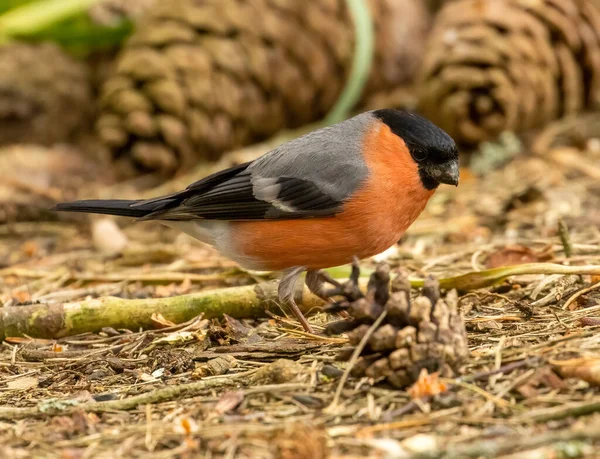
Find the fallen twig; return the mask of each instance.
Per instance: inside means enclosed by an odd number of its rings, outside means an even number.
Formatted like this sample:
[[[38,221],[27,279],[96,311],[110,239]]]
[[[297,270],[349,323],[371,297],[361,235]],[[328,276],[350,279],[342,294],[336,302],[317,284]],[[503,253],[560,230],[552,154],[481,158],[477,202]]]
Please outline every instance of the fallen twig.
[[[563,306],[564,310],[568,309],[573,302],[577,300],[577,298],[581,297],[581,296],[594,290],[600,288],[600,282],[594,284],[587,288],[580,290],[574,294],[567,300]]]
[[[237,269],[213,274],[200,274],[181,272],[145,273],[141,272],[133,273],[66,273],[64,281],[106,282],[128,282],[161,283],[169,283],[187,281],[194,283],[211,283],[236,280],[247,275]],[[26,278],[44,278],[48,276],[49,272],[41,270],[32,270],[17,268],[8,268],[0,272],[0,276],[4,276],[11,275]]]
[[[131,300],[114,297],[106,297],[75,302],[49,305],[39,304],[24,306],[8,306],[0,309],[0,341],[7,337],[28,336],[39,338],[55,338],[69,336],[87,332],[97,332],[106,327],[131,329],[133,330],[154,328],[153,313],[159,313],[168,320],[175,323],[181,323],[201,314],[207,319],[219,317],[225,314],[235,318],[264,317],[267,311],[280,312],[281,308],[278,301],[277,284],[273,282],[266,282],[251,286],[233,287],[165,298]],[[305,287],[300,307],[305,313],[324,304],[323,300],[313,295]]]
[[[387,311],[383,311],[377,319],[371,326],[365,335],[355,349],[347,366],[339,382],[332,402],[324,411],[327,413],[335,413],[339,405],[339,402],[343,388],[353,368],[372,335],[383,321],[387,315]]]
[[[531,450],[553,444],[578,440],[590,440],[592,441],[600,439],[600,430],[596,428],[571,431],[552,431],[544,434],[531,436],[517,435],[508,436],[497,440],[483,440],[461,445],[446,446],[442,449],[430,452],[414,454],[412,457],[423,459],[446,458],[444,459],[463,458],[496,457],[520,451]]]
[[[248,376],[257,370],[251,370],[246,372],[228,376],[220,376],[191,383],[171,386],[124,399],[101,402],[93,402],[81,403],[65,401],[64,403],[57,403],[62,409],[53,408],[48,404],[40,403],[37,407],[22,408],[0,407],[0,419],[7,419],[12,420],[61,414],[67,415],[77,411],[93,412],[97,413],[110,411],[134,409],[141,405],[161,403],[177,399],[195,396],[207,390],[225,386],[233,385],[234,381]]]
[[[471,381],[486,380],[494,375],[501,374],[508,374],[513,371],[524,367],[526,368],[537,367],[543,362],[542,359],[535,357],[525,359],[512,362],[495,369],[472,374],[459,378],[460,381],[471,382]]]
[[[29,336],[37,338],[58,338],[86,332],[96,332],[105,327],[135,329],[153,327],[152,314],[159,313],[172,322],[178,323],[186,321],[202,313],[207,318],[216,318],[226,314],[236,318],[247,318],[264,317],[267,311],[280,311],[275,282],[265,282],[253,286],[233,287],[165,298],[133,300],[110,297],[50,305],[40,304],[14,307],[8,306],[0,309],[0,341],[10,336]],[[467,291],[495,285],[510,276],[532,274],[583,274],[600,275],[600,266],[567,266],[545,263],[532,263],[485,270],[439,280],[441,289]],[[301,305],[304,313],[325,303],[304,288],[304,300]],[[411,280],[411,287],[423,287],[424,279]]]
[[[516,421],[521,422],[530,422],[541,423],[555,420],[559,420],[571,417],[576,417],[583,416],[598,412],[600,411],[600,400],[597,399],[591,402],[587,402],[565,405],[529,412],[516,418]]]
[[[468,273],[453,277],[439,279],[440,288],[445,289],[456,289],[460,291],[466,291],[493,286],[502,282],[509,277],[519,275],[551,274],[582,275],[600,275],[600,266],[567,266],[549,263],[530,263],[526,264],[508,266],[481,271]],[[411,286],[418,288],[424,286],[424,280],[411,280]]]

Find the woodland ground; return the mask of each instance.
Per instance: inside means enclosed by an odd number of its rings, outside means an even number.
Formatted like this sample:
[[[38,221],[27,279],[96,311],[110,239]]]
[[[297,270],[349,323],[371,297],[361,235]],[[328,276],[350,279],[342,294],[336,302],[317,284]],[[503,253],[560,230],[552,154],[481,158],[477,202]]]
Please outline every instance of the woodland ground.
[[[333,457],[599,457],[600,440],[600,294],[597,276],[530,275],[512,277],[498,287],[464,293],[462,297],[471,355],[459,378],[450,380],[447,393],[416,401],[407,392],[350,377],[335,410],[330,405],[345,365],[333,359],[345,340],[341,337],[312,337],[304,335],[295,321],[278,316],[253,320],[194,320],[179,326],[157,316],[155,330],[105,330],[53,340],[9,337],[0,348],[0,455],[5,458],[196,457],[263,457],[306,458]],[[482,177],[465,171],[459,188],[442,187],[401,243],[387,254],[387,263],[404,266],[416,278],[430,273],[440,278],[490,267],[528,262],[548,262],[572,265],[600,265],[600,155],[592,143],[580,149],[556,148],[539,157],[527,153]],[[225,286],[251,284],[257,281],[252,274],[231,271],[234,265],[200,244],[155,224],[118,221],[129,244],[119,255],[103,255],[86,219],[74,221],[6,223],[0,226],[0,298],[5,307],[34,302],[70,302],[109,295],[131,298],[167,297]],[[321,313],[310,318],[318,331],[334,317]],[[568,226],[567,254],[557,229],[561,220]],[[144,395],[143,404],[126,401]]]

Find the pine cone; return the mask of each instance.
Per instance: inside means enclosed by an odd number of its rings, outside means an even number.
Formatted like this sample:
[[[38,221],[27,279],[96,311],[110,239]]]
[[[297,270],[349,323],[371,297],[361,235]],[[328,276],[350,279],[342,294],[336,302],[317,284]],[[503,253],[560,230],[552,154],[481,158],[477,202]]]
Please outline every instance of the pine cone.
[[[427,6],[432,12],[437,13],[443,6],[451,1],[457,1],[455,0],[424,0],[427,5]]]
[[[123,20],[135,20],[149,10],[157,0],[103,0],[93,4],[89,11],[89,16],[95,23],[106,26],[113,26],[119,23]]]
[[[85,65],[72,59],[54,44],[47,43],[39,44],[11,43],[0,47],[0,144],[21,143],[25,142],[29,143],[50,144],[67,140],[79,129],[91,120],[93,104],[88,70]]]
[[[334,104],[348,77],[353,57],[354,27],[345,0],[315,0],[308,2],[276,0],[179,0],[168,2],[157,2],[139,22],[133,35],[118,58],[114,74],[104,85],[102,99],[103,113],[98,122],[100,136],[128,171],[152,170],[170,174],[201,159],[215,160],[225,151],[263,139],[283,128],[293,128],[321,118]],[[377,47],[366,94],[404,82],[412,77],[418,68],[429,16],[420,0],[370,0],[376,29]]]
[[[456,291],[449,292],[444,300],[440,297],[439,284],[432,278],[428,278],[420,294],[415,299],[410,300],[410,285],[405,274],[401,273],[390,283],[389,267],[382,263],[371,276],[365,297],[358,290],[359,271],[357,264],[353,268],[353,273],[348,283],[326,294],[333,296],[341,295],[347,299],[339,303],[332,304],[325,309],[331,312],[346,310],[351,319],[330,324],[326,331],[331,333],[347,332],[351,346],[343,350],[338,356],[338,360],[348,360],[357,346],[380,315],[386,310],[385,318],[379,327],[373,332],[352,371],[353,376],[366,376],[376,379],[384,379],[395,387],[404,388],[414,383],[424,368],[431,372],[439,372],[446,377],[457,373],[468,355],[468,350],[464,319],[458,308],[458,299]]]
[[[446,4],[437,17],[421,72],[419,96],[420,110],[443,128],[460,143],[471,145],[494,138],[503,131],[521,131],[541,126],[557,118],[600,105],[600,9],[595,0],[456,0]]]

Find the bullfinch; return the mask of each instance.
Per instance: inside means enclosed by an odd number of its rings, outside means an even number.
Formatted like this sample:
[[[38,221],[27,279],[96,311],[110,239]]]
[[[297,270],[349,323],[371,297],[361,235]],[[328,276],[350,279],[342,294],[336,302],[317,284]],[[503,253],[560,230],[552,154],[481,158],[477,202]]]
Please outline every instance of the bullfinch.
[[[350,263],[355,258],[364,259],[380,253],[395,244],[423,210],[439,184],[459,185],[459,163],[457,146],[448,134],[428,120],[411,112],[389,109],[369,111],[287,142],[252,161],[237,165],[206,177],[173,194],[146,200],[86,200],[58,204],[53,210],[105,214],[131,217],[141,220],[156,220],[211,245],[221,253],[247,269],[284,272],[278,290],[280,301],[288,304],[306,331],[313,332],[293,299],[297,282],[303,272],[307,271],[306,282],[310,290],[319,295],[323,280],[321,269]]]

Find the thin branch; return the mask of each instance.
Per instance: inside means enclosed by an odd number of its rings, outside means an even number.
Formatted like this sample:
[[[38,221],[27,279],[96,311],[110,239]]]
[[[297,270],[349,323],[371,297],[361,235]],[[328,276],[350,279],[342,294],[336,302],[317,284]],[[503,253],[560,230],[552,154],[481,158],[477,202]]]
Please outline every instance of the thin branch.
[[[561,406],[530,412],[517,418],[517,421],[522,422],[530,422],[541,423],[555,420],[559,420],[571,417],[576,417],[583,416],[598,412],[600,411],[600,400],[594,400],[596,401],[576,404],[570,404],[565,406]]]
[[[377,319],[371,326],[354,351],[336,389],[336,391],[332,403],[323,411],[325,412],[334,413],[337,409],[343,388],[351,372],[362,352],[366,346],[369,339],[385,318],[387,314],[387,311],[383,311]]]
[[[564,310],[568,309],[571,304],[577,299],[583,295],[599,288],[600,288],[600,282],[599,282],[587,288],[580,290],[574,294],[567,300],[563,306]]]
[[[251,370],[246,372],[240,373],[234,375],[209,378],[196,382],[166,387],[135,396],[119,400],[114,400],[102,402],[91,402],[79,404],[68,400],[55,402],[63,408],[55,408],[49,401],[42,402],[36,407],[22,408],[0,407],[0,419],[14,420],[19,419],[58,415],[67,415],[77,411],[81,411],[98,413],[102,412],[134,409],[141,405],[162,403],[178,399],[193,397],[208,390],[233,385],[236,380],[247,377],[257,370]]]

